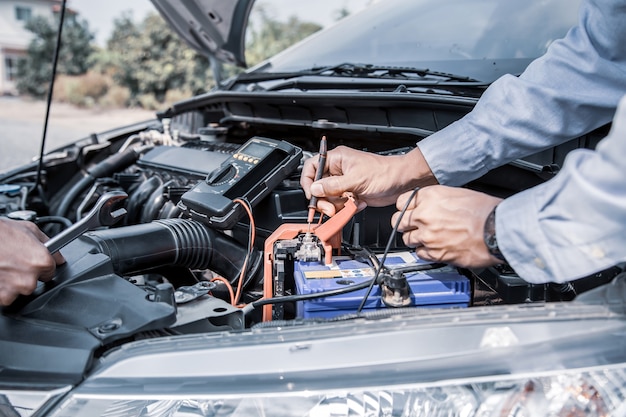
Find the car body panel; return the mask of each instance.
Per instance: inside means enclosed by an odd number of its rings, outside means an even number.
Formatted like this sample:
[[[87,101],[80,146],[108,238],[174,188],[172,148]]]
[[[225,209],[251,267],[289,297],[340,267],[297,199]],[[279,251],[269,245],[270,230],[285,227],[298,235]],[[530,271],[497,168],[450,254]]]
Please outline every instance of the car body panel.
[[[223,1],[207,0],[192,0],[181,2],[173,2],[165,0],[150,0],[163,17],[182,39],[186,41],[192,48],[206,56],[212,56],[223,62],[245,67],[245,29],[254,0]]]

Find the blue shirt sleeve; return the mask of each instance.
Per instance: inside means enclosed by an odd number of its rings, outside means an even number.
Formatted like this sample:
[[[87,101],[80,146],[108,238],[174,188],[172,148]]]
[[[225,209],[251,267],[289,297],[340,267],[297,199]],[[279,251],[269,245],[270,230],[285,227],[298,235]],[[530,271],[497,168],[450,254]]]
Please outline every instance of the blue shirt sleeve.
[[[501,251],[518,275],[527,281],[536,283],[551,282],[561,282],[583,277],[626,261],[626,96],[624,96],[616,113],[609,135],[599,143],[596,151],[579,149],[568,153],[563,169],[552,180],[506,199],[496,208],[496,232]]]
[[[556,145],[586,133],[609,122],[622,95],[626,94],[626,0],[585,0],[581,5],[578,25],[570,30],[565,37],[552,43],[545,55],[532,62],[524,73],[517,77],[509,75],[500,78],[488,88],[475,107],[467,116],[418,143],[419,147],[440,184],[462,185],[481,176],[490,170],[513,160]]]

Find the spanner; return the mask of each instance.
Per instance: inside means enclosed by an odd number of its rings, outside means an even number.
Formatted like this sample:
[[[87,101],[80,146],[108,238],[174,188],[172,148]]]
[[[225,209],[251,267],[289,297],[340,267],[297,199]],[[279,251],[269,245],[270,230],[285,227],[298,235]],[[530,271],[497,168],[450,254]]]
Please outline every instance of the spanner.
[[[120,221],[127,212],[125,208],[118,208],[118,203],[129,197],[124,191],[111,191],[102,195],[88,214],[73,225],[56,235],[44,244],[52,255],[84,233],[102,226],[111,226]]]

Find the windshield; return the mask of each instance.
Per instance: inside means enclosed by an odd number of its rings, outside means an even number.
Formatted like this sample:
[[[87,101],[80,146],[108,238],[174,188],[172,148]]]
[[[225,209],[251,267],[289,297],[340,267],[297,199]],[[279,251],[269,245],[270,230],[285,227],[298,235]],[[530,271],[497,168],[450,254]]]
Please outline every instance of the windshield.
[[[479,0],[475,1],[459,0],[386,0],[379,2],[294,46],[257,67],[263,71],[284,72],[334,65],[345,62],[380,65],[421,67],[439,71],[466,75],[482,81],[491,81],[506,72],[520,73],[530,61],[544,53],[551,42],[564,36],[569,28],[576,25],[579,1],[563,0],[549,0],[526,2],[515,0]]]

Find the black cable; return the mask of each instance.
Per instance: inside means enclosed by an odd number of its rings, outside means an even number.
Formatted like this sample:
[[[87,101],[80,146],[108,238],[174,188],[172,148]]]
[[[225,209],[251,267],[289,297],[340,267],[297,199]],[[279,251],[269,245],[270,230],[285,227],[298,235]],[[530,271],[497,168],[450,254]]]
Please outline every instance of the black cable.
[[[304,294],[290,295],[271,298],[266,299],[262,299],[252,303],[253,307],[256,308],[264,305],[273,304],[278,304],[288,302],[294,302],[307,300],[321,298],[343,294],[360,290],[368,287],[373,279],[357,284],[337,289],[314,293]]]
[[[49,117],[53,92],[54,83],[56,75],[58,59],[61,46],[61,38],[66,6],[66,0],[62,0],[61,11],[56,43],[53,57],[52,70],[50,84],[47,96],[47,103],[44,124],[41,144],[36,178],[33,190],[37,189],[41,184],[41,173],[43,166],[43,158],[47,133],[47,130],[49,122]]]
[[[376,255],[373,251],[366,247],[357,247],[353,245],[347,244],[342,244],[344,249],[353,255],[364,257],[369,261],[374,268],[378,268],[380,261]]]
[[[356,291],[369,287],[373,281],[376,281],[377,277],[370,279],[361,283],[337,289],[306,294],[300,294],[270,298],[266,299],[261,299],[252,303],[252,307],[255,308],[269,304],[277,304],[287,302],[295,302],[334,296]],[[429,263],[425,264],[414,265],[407,269],[407,272],[417,272],[441,268],[446,264],[438,263]]]
[[[73,223],[68,219],[64,217],[58,216],[41,216],[43,217],[38,217],[35,222],[36,224],[40,225],[44,225],[49,223],[53,223],[60,224],[64,226],[64,229],[71,227]]]
[[[390,249],[391,245],[394,240],[400,223],[410,203],[413,199],[419,189],[419,187],[414,188],[400,214],[397,220],[389,237],[388,241],[377,269],[374,277],[371,281],[367,291],[358,308],[355,314],[360,314],[373,288],[375,282],[377,282],[378,278],[383,267]]]

